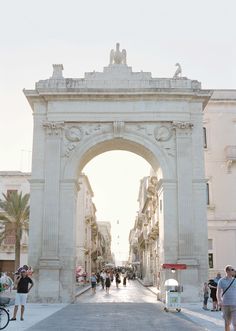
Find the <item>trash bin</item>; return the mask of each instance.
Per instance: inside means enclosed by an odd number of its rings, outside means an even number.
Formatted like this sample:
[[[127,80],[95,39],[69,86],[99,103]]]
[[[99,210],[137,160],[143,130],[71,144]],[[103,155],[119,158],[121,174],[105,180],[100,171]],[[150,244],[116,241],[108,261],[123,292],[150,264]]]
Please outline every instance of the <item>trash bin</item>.
[[[181,292],[183,292],[183,287],[178,284],[177,280],[173,279],[169,279],[165,281],[165,290],[166,294],[165,299],[165,305],[164,309],[167,313],[170,309],[174,309],[178,312],[182,311],[181,310]]]

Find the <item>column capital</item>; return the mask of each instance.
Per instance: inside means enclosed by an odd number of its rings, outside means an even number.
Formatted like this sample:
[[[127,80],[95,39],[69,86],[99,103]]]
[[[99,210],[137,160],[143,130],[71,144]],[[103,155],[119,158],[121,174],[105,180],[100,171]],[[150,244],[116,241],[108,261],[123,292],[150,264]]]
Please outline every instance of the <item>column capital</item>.
[[[64,128],[64,122],[48,121],[46,121],[42,123],[43,128],[46,130],[46,134],[49,136],[60,136]]]

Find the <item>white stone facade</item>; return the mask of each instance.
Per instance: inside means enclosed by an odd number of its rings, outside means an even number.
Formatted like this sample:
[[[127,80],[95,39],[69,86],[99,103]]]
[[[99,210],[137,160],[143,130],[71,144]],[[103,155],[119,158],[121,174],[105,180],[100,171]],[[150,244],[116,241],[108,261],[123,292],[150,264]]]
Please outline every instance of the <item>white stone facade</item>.
[[[105,241],[104,251],[102,255],[104,265],[108,263],[114,263],[111,251],[111,240],[112,242],[111,233],[111,224],[110,222],[100,221],[98,222],[97,223],[98,227],[98,231],[100,232],[103,237]]]
[[[215,90],[204,112],[204,120],[203,125],[205,129],[206,144],[205,145],[205,169],[208,188],[207,210],[208,226],[209,253],[210,259],[210,277],[215,276],[218,271],[223,272],[225,265],[230,264],[235,265],[236,257],[236,205],[235,201],[236,193],[236,97],[236,90]]]

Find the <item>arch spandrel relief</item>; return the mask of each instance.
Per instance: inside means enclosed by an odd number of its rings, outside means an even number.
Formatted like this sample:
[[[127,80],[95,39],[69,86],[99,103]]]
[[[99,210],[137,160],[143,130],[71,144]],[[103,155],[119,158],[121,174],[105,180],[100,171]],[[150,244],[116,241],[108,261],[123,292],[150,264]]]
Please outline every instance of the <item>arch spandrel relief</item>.
[[[81,123],[70,125],[65,124],[63,127],[65,133],[64,136],[64,150],[65,150],[63,154],[65,157],[69,157],[76,147],[80,144],[82,140],[86,140],[90,137],[94,137],[104,133],[110,134],[112,138],[125,138],[126,134],[130,132],[134,133],[140,136],[146,136],[146,137],[159,145],[159,147],[165,149],[169,155],[174,156],[174,145],[171,123],[165,123],[164,125],[160,123],[156,124],[152,123],[146,124],[144,125],[140,123],[127,123],[123,121],[115,121],[112,123],[99,124],[97,123]],[[54,126],[54,123],[50,125]]]

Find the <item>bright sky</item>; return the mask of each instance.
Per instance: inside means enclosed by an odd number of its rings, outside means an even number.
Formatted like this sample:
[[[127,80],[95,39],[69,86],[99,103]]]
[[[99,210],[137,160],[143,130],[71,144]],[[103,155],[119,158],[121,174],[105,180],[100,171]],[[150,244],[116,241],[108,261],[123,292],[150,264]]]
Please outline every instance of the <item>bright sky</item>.
[[[64,63],[64,77],[82,77],[86,71],[102,71],[104,66],[108,65],[110,49],[115,48],[116,42],[120,42],[121,48],[127,49],[127,64],[133,67],[133,71],[150,71],[154,77],[171,77],[176,69],[175,63],[180,62],[184,76],[201,81],[203,88],[236,89],[236,35],[235,22],[236,0],[145,0],[122,0],[113,2],[109,0],[42,0],[38,1],[28,0],[7,0],[0,3],[0,65],[0,98],[1,102],[0,113],[0,170],[20,170],[25,171],[30,169],[30,152],[32,148],[32,119],[31,110],[22,92],[23,88],[32,89],[36,81],[51,77],[53,63]],[[139,179],[146,174],[147,167],[141,159],[130,156],[133,160],[128,160],[127,156],[122,156],[122,162],[115,160],[114,164],[108,154],[95,158],[87,168],[89,177],[94,190],[99,219],[113,222],[119,218],[121,223],[135,218]],[[113,193],[102,192],[98,181],[104,173],[102,188],[107,177],[108,167],[113,170],[113,181],[117,179]],[[126,173],[133,174],[133,169],[137,170],[136,186],[134,192],[128,189],[134,189],[134,185],[127,185]],[[124,179],[122,187],[116,186]],[[115,203],[109,202],[114,195]],[[103,199],[107,194],[105,207]],[[108,212],[107,205],[112,206]],[[120,201],[125,195],[124,202]],[[115,191],[119,192],[118,198]]]

